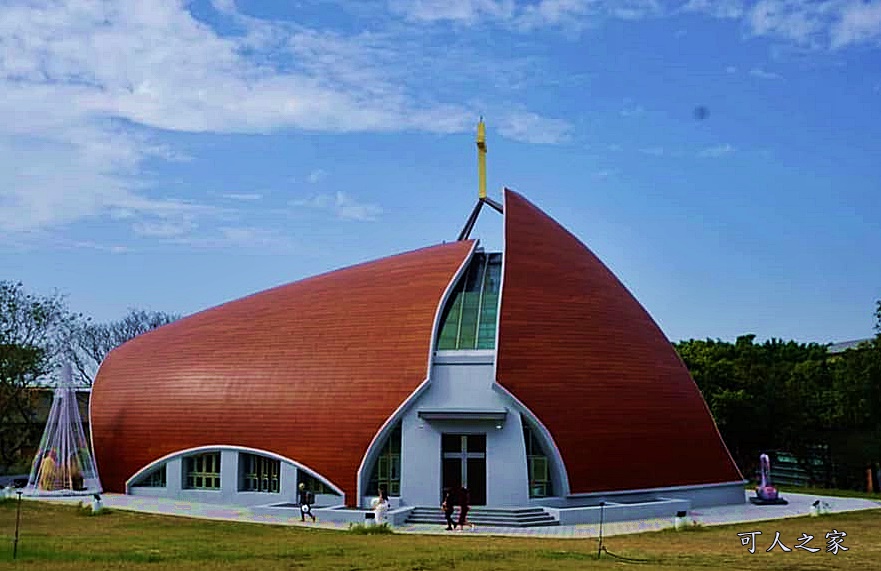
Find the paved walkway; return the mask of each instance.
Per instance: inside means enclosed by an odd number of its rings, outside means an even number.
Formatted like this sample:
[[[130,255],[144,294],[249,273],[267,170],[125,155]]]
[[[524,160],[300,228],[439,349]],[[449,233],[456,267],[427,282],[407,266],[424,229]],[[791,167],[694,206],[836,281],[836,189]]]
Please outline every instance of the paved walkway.
[[[162,498],[148,498],[105,493],[102,497],[105,506],[112,509],[216,520],[311,527],[330,529],[346,529],[348,524],[324,522],[312,523],[300,523],[298,511],[291,514],[260,515],[247,508],[180,501]],[[771,520],[809,515],[811,504],[818,499],[828,504],[828,511],[834,513],[881,508],[881,501],[853,498],[830,497],[787,493],[783,495],[789,505],[758,506],[748,503],[738,505],[696,509],[689,513],[689,518],[701,525],[721,525]],[[467,534],[543,537],[596,537],[599,533],[599,525],[585,525],[519,528],[481,526],[462,533]],[[660,530],[674,526],[671,518],[624,522],[606,523],[603,530],[605,536],[621,535]],[[395,532],[443,535],[453,533],[445,530],[443,526],[424,524],[397,526]],[[41,501],[70,503],[82,502],[88,504],[91,500],[91,496],[58,498],[27,498]]]

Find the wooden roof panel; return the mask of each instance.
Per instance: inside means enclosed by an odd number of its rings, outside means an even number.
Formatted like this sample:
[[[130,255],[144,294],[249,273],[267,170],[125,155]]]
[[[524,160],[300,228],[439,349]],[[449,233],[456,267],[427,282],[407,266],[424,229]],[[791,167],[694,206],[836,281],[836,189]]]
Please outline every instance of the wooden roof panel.
[[[106,491],[123,492],[125,481],[144,465],[172,452],[192,447],[225,444],[263,449],[294,459],[325,476],[346,492],[348,503],[355,503],[357,472],[364,453],[381,425],[426,377],[435,315],[444,292],[473,247],[472,240],[435,246],[324,274],[269,290],[198,313],[138,337],[111,352],[99,370],[92,395],[91,417],[97,461]]]
[[[516,192],[505,190],[505,257],[498,346],[497,380],[532,411],[551,432],[566,465],[572,494],[724,482],[742,479],[722,440],[701,394],[668,339],[646,311],[609,269],[576,237]]]

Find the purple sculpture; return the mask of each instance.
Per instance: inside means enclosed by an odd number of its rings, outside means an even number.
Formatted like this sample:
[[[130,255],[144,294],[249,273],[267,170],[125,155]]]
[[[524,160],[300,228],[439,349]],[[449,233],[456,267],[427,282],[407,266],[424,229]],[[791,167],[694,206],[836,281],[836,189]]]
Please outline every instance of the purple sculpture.
[[[768,454],[762,454],[760,457],[760,483],[756,491],[757,496],[764,501],[775,501],[779,497],[777,489],[771,485],[770,470],[770,462]]]
[[[760,454],[760,481],[759,485],[756,489],[756,497],[749,499],[752,503],[760,505],[779,504],[786,504],[787,502],[779,497],[778,490],[771,484],[770,469],[770,461],[767,454]]]

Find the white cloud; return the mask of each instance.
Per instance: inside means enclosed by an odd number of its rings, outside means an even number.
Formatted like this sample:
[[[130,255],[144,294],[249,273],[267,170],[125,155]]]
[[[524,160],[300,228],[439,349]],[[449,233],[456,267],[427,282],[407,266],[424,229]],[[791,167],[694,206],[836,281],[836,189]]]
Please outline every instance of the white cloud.
[[[728,19],[737,19],[743,16],[745,8],[743,0],[689,0],[680,9],[685,12],[695,12],[707,14],[717,18]]]
[[[718,158],[735,152],[735,149],[731,144],[724,144],[706,148],[698,152],[698,156],[702,158]]]
[[[522,142],[538,144],[554,144],[567,142],[570,138],[572,127],[568,122],[560,119],[547,118],[528,111],[515,111],[501,117],[497,127],[500,134],[510,139]]]
[[[485,54],[462,66],[478,50],[457,36],[452,46],[427,37],[428,22],[444,22],[467,26],[494,23],[509,31],[555,28],[573,30],[611,18],[634,19],[688,11],[741,21],[753,34],[814,47],[842,48],[875,43],[881,38],[881,2],[856,0],[759,0],[751,4],[729,0],[390,0],[391,13],[404,18],[371,32],[349,33],[312,29],[295,22],[272,22],[241,15],[234,0],[211,0],[222,20],[235,22],[238,35],[222,34],[193,15],[186,0],[117,0],[11,0],[0,7],[0,233],[37,235],[39,231],[104,217],[153,237],[170,234],[172,226],[195,233],[218,220],[220,210],[204,204],[169,199],[144,167],[148,160],[179,161],[190,158],[167,142],[176,133],[269,133],[283,129],[330,132],[403,132],[460,133],[472,130],[476,113],[462,102],[481,95],[466,90],[489,68],[487,83],[507,92],[541,72],[541,58],[529,61]],[[512,139],[536,143],[566,142],[571,136],[571,124],[514,106],[515,112],[501,113],[497,132]],[[345,209],[345,200],[337,208],[358,217],[358,208]],[[622,111],[625,116],[641,112],[636,108]]]
[[[609,18],[632,20],[663,14],[666,10],[662,0],[538,0],[526,1],[504,0],[390,0],[389,5],[392,12],[401,15],[410,22],[423,23],[443,22],[471,26],[487,22],[526,32],[546,28],[555,28],[570,31],[580,30],[593,21]]]
[[[147,156],[148,150],[138,138],[118,131],[96,128],[74,121],[58,124],[55,130],[49,128],[35,129],[33,133],[0,134],[0,230],[7,232],[22,232],[66,224],[105,212],[112,212],[119,219],[137,214],[165,219],[171,219],[194,210],[193,206],[171,200],[147,197],[141,193],[144,183],[136,178],[138,163]],[[15,129],[14,123],[7,121],[4,126],[7,131]],[[38,115],[33,115],[38,123]]]
[[[365,221],[374,221],[384,212],[379,205],[361,203],[346,193],[339,191],[333,194],[327,193],[317,194],[310,198],[291,201],[292,206],[305,207],[329,211],[335,214],[338,218],[350,220]]]
[[[465,25],[475,25],[485,21],[509,25],[524,30],[531,30],[543,27],[555,27],[577,24],[578,20],[593,13],[592,7],[597,4],[596,0],[540,0],[536,2],[525,3],[512,0],[390,0],[389,5],[393,13],[403,15],[408,21],[421,23],[450,22]]]
[[[725,70],[727,74],[734,74],[737,72],[737,68],[734,66],[727,66]]]
[[[377,205],[367,204],[360,204],[353,198],[341,192],[336,193],[335,211],[340,218],[353,220],[368,221],[374,220],[383,213],[383,209]]]
[[[60,246],[64,248],[89,249],[114,254],[122,254],[131,252],[133,250],[127,246],[119,245],[107,245],[91,241],[76,241],[60,245]]]
[[[193,16],[184,0],[120,0],[112,3],[89,0],[31,0],[0,5],[0,129],[0,232],[22,233],[63,226],[86,218],[108,216],[127,221],[142,234],[167,235],[172,226],[186,219],[196,224],[217,212],[155,196],[156,181],[143,173],[147,159],[185,161],[189,157],[157,139],[159,131],[198,133],[266,133],[285,128],[331,132],[383,132],[414,131],[455,134],[473,129],[473,113],[455,100],[445,103],[432,100],[424,86],[424,68],[413,72],[396,36],[365,33],[351,35],[312,30],[297,24],[261,21],[238,14],[233,0],[215,0],[213,6],[244,29],[243,35],[222,35]],[[474,0],[475,12],[502,18],[505,2]]]
[[[211,0],[212,6],[219,12],[228,15],[237,15],[238,12],[235,0]]]
[[[755,35],[768,36],[790,41],[803,46],[813,48],[830,48],[835,49],[858,43],[876,43],[881,37],[881,4],[874,0],[867,3],[862,0],[819,0],[808,2],[793,0],[759,0],[749,13],[748,22],[751,30]]]
[[[163,238],[167,238],[176,237],[189,234],[198,226],[192,219],[184,218],[183,220],[173,221],[144,221],[135,223],[133,227],[136,234],[146,237]]]
[[[842,12],[840,20],[833,26],[831,33],[831,44],[833,48],[839,48],[858,43],[870,41],[877,42],[881,37],[881,2],[869,3],[850,3]]]
[[[418,22],[450,21],[473,24],[483,18],[500,19],[508,19],[513,16],[514,6],[513,0],[391,0],[389,4],[392,11],[405,16],[407,20]]]
[[[230,200],[241,201],[258,201],[263,198],[262,194],[258,193],[227,193],[222,195],[222,197]]]
[[[555,27],[566,26],[572,28],[578,28],[582,25],[584,18],[594,13],[594,6],[596,2],[585,0],[542,0],[535,4],[526,5],[518,15],[516,23],[522,30],[529,30],[542,27]]]
[[[749,72],[750,75],[761,79],[772,80],[780,79],[782,77],[780,75],[774,72],[770,72],[758,67],[756,68],[752,68]]]
[[[619,0],[615,2],[609,2],[608,11],[613,15],[619,18],[627,20],[641,19],[646,17],[659,15],[665,11],[659,0]]]
[[[861,43],[876,43],[881,41],[881,2],[872,0],[516,0],[389,0],[392,11],[415,23],[449,22],[467,26],[489,23],[526,32],[546,28],[557,28],[574,32],[609,18],[632,20],[676,14],[700,14],[715,18],[741,22],[751,35],[767,37],[810,48],[838,48]]]
[[[681,6],[681,11],[702,13],[719,19],[742,20],[749,32],[755,36],[767,37],[811,49],[836,49],[858,44],[878,44],[881,39],[881,3],[877,0],[760,0],[751,3],[739,0],[690,0]]]
[[[315,184],[326,178],[327,174],[325,170],[319,169],[311,171],[307,178],[308,182],[311,184]]]
[[[823,30],[836,2],[801,2],[789,0],[760,0],[751,9],[748,16],[748,22],[752,32],[760,36],[771,36],[793,41],[799,44],[810,45],[817,41],[817,37]]]

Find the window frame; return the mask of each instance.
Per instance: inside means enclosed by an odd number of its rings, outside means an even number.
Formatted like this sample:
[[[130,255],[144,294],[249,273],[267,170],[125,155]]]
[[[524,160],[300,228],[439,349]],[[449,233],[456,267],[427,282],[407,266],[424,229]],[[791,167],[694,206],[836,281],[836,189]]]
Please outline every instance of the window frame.
[[[442,314],[441,324],[435,346],[437,351],[468,350],[494,350],[498,324],[498,310],[502,272],[502,255],[498,253],[477,252],[456,284]]]
[[[378,491],[380,485],[385,485],[389,497],[400,497],[401,483],[401,468],[402,456],[401,449],[402,427],[400,420],[386,438],[373,464],[368,483],[367,495],[372,495]]]
[[[297,477],[298,485],[302,482],[305,486],[305,491],[311,492],[315,495],[330,495],[339,496],[339,493],[321,480],[312,475],[299,467],[297,470]]]
[[[275,458],[253,453],[241,452],[239,456],[240,475],[239,492],[281,494],[281,461]]]
[[[553,496],[554,487],[551,458],[546,452],[537,436],[533,427],[525,418],[521,416],[524,436],[524,444],[526,455],[526,465],[529,498],[544,498]],[[536,474],[538,466],[543,466],[542,474]]]
[[[220,451],[209,451],[183,457],[183,489],[189,490],[218,491],[222,489],[221,472],[221,461],[222,455]]]
[[[167,488],[167,464],[163,462],[160,466],[156,466],[146,473],[142,475],[130,485],[133,487],[154,488]]]

